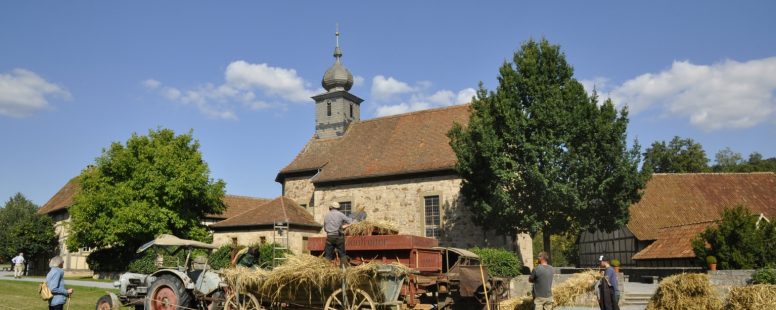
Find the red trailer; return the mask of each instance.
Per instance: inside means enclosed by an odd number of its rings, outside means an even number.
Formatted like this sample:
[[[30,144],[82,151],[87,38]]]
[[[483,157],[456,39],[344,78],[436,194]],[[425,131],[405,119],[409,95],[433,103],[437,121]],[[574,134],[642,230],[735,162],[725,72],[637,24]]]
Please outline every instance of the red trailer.
[[[376,308],[407,309],[442,309],[446,308],[481,309],[487,304],[486,295],[492,304],[506,294],[507,286],[504,279],[492,279],[488,276],[486,267],[482,266],[476,254],[462,249],[438,247],[438,239],[409,235],[372,235],[368,236],[346,236],[345,247],[351,264],[356,265],[369,262],[390,263],[399,263],[409,268],[414,272],[402,279],[385,279],[380,282],[382,296],[374,296]],[[324,250],[326,237],[311,237],[308,241],[308,248],[312,255],[321,255]]]

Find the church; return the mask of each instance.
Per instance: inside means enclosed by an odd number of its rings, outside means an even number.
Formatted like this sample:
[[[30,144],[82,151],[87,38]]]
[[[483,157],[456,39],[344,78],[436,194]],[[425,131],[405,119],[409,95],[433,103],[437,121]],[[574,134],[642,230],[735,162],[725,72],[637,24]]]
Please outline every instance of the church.
[[[309,237],[324,235],[321,224],[331,202],[338,202],[345,214],[363,208],[369,219],[384,220],[396,224],[400,233],[437,238],[442,246],[465,248],[474,247],[501,247],[518,253],[524,265],[532,266],[533,260],[531,239],[528,235],[504,236],[475,225],[460,193],[461,179],[455,171],[456,157],[450,145],[447,134],[455,123],[467,125],[470,112],[468,104],[363,120],[360,115],[363,99],[349,92],[354,82],[353,75],[342,63],[342,53],[338,43],[334,50],[334,62],[321,79],[324,93],[311,97],[315,102],[315,131],[302,149],[274,178],[282,187],[282,194],[274,199],[267,199],[228,195],[223,199],[228,209],[222,214],[209,215],[201,221],[213,231],[213,244],[220,245],[236,243],[245,245],[276,241],[278,236],[275,223],[287,222],[287,245],[295,253],[306,252],[306,241]],[[77,190],[77,179],[72,179],[38,212],[53,216],[60,241],[59,253],[66,257],[68,272],[88,271],[85,259],[92,249],[84,249],[71,253],[64,246],[67,236],[68,209]]]

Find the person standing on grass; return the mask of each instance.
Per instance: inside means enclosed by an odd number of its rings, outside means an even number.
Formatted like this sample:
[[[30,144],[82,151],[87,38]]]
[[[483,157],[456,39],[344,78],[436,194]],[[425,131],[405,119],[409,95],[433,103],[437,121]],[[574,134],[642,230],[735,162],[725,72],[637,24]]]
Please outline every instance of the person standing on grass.
[[[66,289],[64,285],[64,272],[62,268],[64,263],[63,259],[59,256],[54,256],[49,263],[50,270],[46,277],[46,283],[53,296],[49,301],[49,310],[63,310],[63,307],[72,293],[73,293],[73,289]]]
[[[12,259],[12,263],[14,266],[14,278],[21,278],[24,274],[24,268],[25,260],[23,256],[23,253],[19,253],[17,256]]]
[[[539,253],[539,265],[536,266],[529,277],[529,282],[533,283],[534,306],[535,310],[549,310],[553,309],[552,286],[554,271],[552,266],[548,264],[548,253],[543,251]]]
[[[343,229],[348,227],[352,220],[340,211],[339,212],[340,206],[338,202],[332,202],[329,208],[329,212],[324,216],[324,229],[327,236],[324,251],[326,258],[331,261],[335,259],[335,249],[340,260],[340,264],[343,265],[347,263],[347,258],[345,250],[345,238]]]

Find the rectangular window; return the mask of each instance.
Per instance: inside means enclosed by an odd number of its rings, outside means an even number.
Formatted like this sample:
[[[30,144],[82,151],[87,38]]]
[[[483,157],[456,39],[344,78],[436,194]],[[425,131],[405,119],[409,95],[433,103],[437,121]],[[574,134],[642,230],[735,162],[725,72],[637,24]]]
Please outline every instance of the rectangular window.
[[[350,108],[350,118],[353,118],[353,106],[351,103]]]
[[[327,116],[331,116],[332,114],[332,109],[331,102],[327,102],[326,105],[327,103]]]
[[[440,215],[439,200],[439,196],[428,196],[424,198],[425,220],[425,236],[427,237],[440,238]]]
[[[339,202],[340,207],[340,211],[346,215],[346,216],[350,216],[352,212],[352,208],[350,200],[345,202]]]

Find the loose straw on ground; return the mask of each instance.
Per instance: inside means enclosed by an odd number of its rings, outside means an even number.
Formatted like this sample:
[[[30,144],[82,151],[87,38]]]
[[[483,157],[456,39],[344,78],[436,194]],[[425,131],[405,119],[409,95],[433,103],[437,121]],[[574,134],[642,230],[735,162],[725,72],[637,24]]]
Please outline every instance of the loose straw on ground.
[[[686,273],[667,277],[660,282],[657,290],[647,306],[647,310],[677,309],[698,310],[715,310],[722,309],[722,302],[716,291],[711,284],[706,274],[692,274]]]
[[[727,309],[755,310],[768,309],[776,309],[776,285],[762,284],[758,284],[756,285],[752,285],[732,288],[728,297],[727,304]]]

